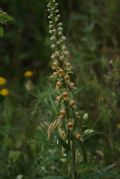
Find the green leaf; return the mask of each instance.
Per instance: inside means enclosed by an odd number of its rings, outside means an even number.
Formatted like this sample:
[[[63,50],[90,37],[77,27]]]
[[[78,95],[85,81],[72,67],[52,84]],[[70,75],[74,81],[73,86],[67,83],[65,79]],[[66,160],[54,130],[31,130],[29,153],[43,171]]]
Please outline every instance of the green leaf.
[[[0,37],[3,37],[4,35],[4,31],[2,27],[0,25]]]
[[[82,179],[101,179],[105,176],[109,177],[109,178],[113,177],[111,178],[115,177],[114,178],[118,177],[118,176],[117,172],[110,171],[110,169],[111,169],[116,165],[113,164],[111,165],[101,169],[96,169],[96,170],[92,172],[93,171],[89,172],[86,172],[86,175],[84,172],[84,177],[83,175]]]
[[[70,146],[59,136],[56,132],[56,136],[59,142],[67,151],[67,152],[70,151]]]
[[[0,23],[2,24],[6,24],[8,22],[13,22],[14,20],[12,17],[5,12],[4,13],[1,9],[0,12]]]

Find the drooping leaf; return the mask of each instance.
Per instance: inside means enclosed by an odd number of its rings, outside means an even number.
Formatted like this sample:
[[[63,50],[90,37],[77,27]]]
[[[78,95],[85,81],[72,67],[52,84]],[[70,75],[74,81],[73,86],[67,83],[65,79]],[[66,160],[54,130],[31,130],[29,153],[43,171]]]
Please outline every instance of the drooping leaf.
[[[92,131],[89,133],[86,132],[83,136],[83,140],[85,141],[94,136],[99,135],[104,135],[104,133],[102,132]]]

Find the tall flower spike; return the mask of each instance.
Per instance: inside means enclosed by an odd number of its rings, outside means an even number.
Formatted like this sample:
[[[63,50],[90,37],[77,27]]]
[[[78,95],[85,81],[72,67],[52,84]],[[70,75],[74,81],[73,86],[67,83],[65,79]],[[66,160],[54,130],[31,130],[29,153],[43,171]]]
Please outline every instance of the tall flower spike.
[[[48,0],[49,2],[47,6],[48,7],[49,17],[48,15],[49,23],[49,28],[50,40],[52,52],[51,59],[52,63],[51,67],[53,72],[54,73],[50,76],[55,79],[55,86],[57,95],[56,96],[56,105],[58,105],[59,113],[58,111],[58,116],[56,116],[56,120],[49,125],[48,131],[48,135],[49,139],[52,133],[53,134],[55,130],[59,136],[60,137],[61,136],[59,131],[61,131],[61,130],[65,133],[66,137],[65,140],[63,137],[63,139],[67,146],[68,144],[71,151],[72,157],[73,165],[75,165],[75,144],[74,139],[75,133],[80,130],[78,129],[77,128],[77,121],[79,118],[75,116],[78,114],[76,102],[73,97],[74,95],[73,90],[77,89],[76,88],[75,85],[71,80],[71,75],[73,67],[72,66],[69,61],[70,59],[70,54],[68,49],[66,45],[66,38],[63,34],[63,25],[60,21],[60,15],[59,13],[57,0]],[[73,166],[72,178],[75,179],[75,166]],[[72,136],[71,138],[68,136]],[[78,139],[78,134],[77,137]]]
[[[72,115],[70,116],[63,120],[66,121],[64,127],[68,128],[67,127],[67,123],[69,120],[69,118],[73,118],[73,116],[70,111],[74,109],[74,113],[78,111],[75,111],[75,110],[76,105],[72,96],[73,96],[72,93],[75,88],[75,84],[71,81],[71,75],[73,67],[72,66],[69,61],[70,55],[70,54],[66,45],[66,38],[63,34],[63,25],[61,21],[60,23],[60,16],[58,8],[58,3],[55,1],[57,0],[49,0],[49,2],[47,6],[48,7],[49,17],[48,15],[49,23],[49,28],[50,40],[52,52],[51,58],[52,62],[51,66],[53,73],[51,76],[56,80],[55,88],[57,89],[58,94],[56,98],[58,103],[61,107],[62,110],[64,108],[66,111],[66,113],[69,113]],[[65,114],[65,118],[66,118],[66,116]]]

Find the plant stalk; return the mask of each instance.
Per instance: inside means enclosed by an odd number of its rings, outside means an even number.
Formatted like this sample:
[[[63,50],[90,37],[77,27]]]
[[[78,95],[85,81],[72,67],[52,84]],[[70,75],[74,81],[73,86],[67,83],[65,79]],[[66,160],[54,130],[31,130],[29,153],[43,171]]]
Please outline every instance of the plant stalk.
[[[72,145],[72,164],[71,165],[72,169],[71,167],[72,175],[72,179],[77,179],[76,176],[76,156],[75,143],[74,139],[73,138]]]

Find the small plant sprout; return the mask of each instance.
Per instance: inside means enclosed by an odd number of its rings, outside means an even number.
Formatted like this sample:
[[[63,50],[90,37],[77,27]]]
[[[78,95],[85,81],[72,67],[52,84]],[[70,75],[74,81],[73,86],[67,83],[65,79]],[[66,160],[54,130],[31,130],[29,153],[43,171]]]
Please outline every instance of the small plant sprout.
[[[70,53],[66,45],[66,38],[63,34],[63,26],[61,22],[60,21],[60,17],[58,8],[58,4],[56,0],[49,0],[47,6],[49,14],[48,18],[49,20],[49,30],[50,38],[52,53],[51,58],[52,62],[51,63],[51,68],[53,72],[51,76],[51,77],[55,82],[56,98],[56,102],[58,109],[58,115],[55,120],[51,123],[50,124],[48,128],[48,138],[50,138],[53,133],[56,135],[57,139],[62,146],[66,151],[67,154],[71,152],[71,169],[70,176],[72,179],[76,179],[77,175],[76,168],[76,151],[79,144],[83,145],[82,140],[83,142],[82,135],[82,126],[78,125],[80,124],[80,115],[77,107],[77,103],[74,97],[74,90],[76,90],[76,88],[75,83],[71,81],[71,76],[73,72],[73,68],[70,62]],[[88,115],[86,112],[83,117],[84,119],[88,119]],[[85,152],[82,153],[86,155]],[[83,158],[85,158],[86,161],[86,156]]]

